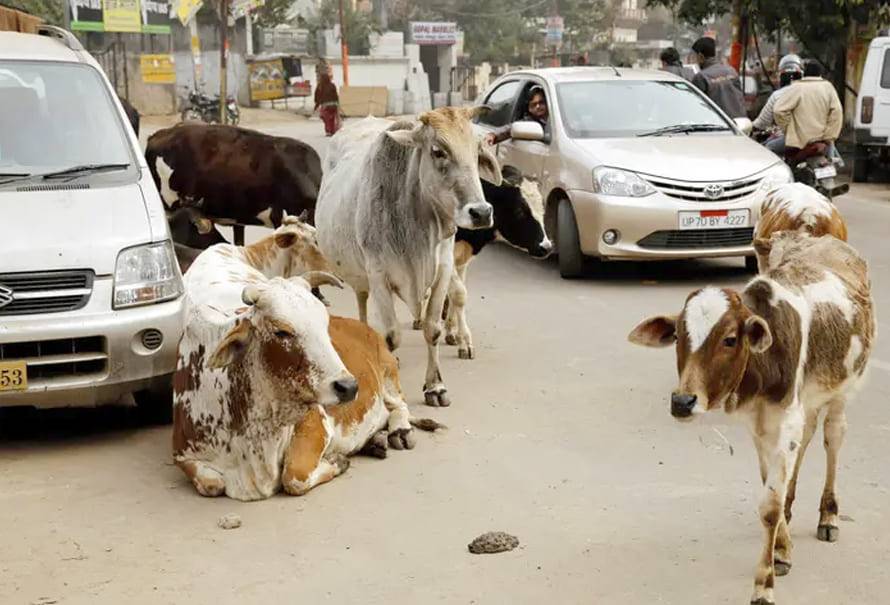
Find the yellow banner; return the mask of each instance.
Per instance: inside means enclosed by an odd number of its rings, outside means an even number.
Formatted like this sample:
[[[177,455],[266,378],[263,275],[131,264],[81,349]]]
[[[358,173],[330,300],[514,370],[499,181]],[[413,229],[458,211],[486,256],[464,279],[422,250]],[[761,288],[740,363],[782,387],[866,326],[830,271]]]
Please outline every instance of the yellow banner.
[[[103,0],[103,13],[104,31],[109,32],[132,32],[139,33],[142,29],[142,21],[139,0]]]
[[[175,65],[173,56],[166,54],[145,54],[140,56],[140,65],[143,82],[151,84],[172,84],[176,83]]]
[[[183,25],[187,25],[194,15],[196,14],[203,4],[203,0],[179,0],[176,12],[178,18]]]
[[[279,58],[274,60],[259,61],[248,63],[250,96],[252,100],[268,100],[285,98],[285,88],[286,82],[282,62]]]

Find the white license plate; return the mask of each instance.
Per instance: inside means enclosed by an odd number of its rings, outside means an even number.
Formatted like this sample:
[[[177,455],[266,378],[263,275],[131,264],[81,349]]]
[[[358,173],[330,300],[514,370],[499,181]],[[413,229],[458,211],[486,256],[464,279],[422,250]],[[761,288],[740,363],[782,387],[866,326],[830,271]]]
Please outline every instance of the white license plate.
[[[814,168],[814,174],[817,179],[836,177],[837,173],[835,166],[824,166],[826,167]]]
[[[710,229],[739,228],[749,227],[750,223],[750,211],[747,209],[737,209],[733,210],[717,210],[679,211],[679,230]]]

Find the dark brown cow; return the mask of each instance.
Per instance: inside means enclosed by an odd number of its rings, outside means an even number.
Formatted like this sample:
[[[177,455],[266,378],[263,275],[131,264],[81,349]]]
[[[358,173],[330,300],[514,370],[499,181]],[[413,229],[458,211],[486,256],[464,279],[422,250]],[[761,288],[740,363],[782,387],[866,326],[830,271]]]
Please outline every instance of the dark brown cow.
[[[320,157],[309,145],[293,139],[272,136],[250,130],[231,126],[185,123],[155,132],[147,141],[146,159],[157,187],[169,207],[179,200],[183,205],[198,207],[204,215],[221,224],[280,226],[284,213],[296,215],[308,210],[308,223],[313,224],[315,205],[322,174]],[[235,231],[236,244],[243,244],[243,228]]]

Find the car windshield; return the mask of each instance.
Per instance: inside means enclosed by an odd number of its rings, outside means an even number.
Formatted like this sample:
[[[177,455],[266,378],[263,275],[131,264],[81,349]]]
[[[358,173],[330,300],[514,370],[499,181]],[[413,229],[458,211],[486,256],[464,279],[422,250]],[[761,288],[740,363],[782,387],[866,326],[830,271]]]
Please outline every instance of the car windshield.
[[[16,61],[0,61],[0,183],[9,177],[37,175],[69,169],[78,166],[125,166],[133,162],[121,120],[109,92],[97,70],[90,66],[71,63]],[[73,176],[108,175],[110,170],[82,170]]]
[[[695,91],[690,83],[667,81],[614,80],[608,81],[568,82],[557,85],[557,95],[562,122],[569,138],[615,138],[657,134],[681,134],[685,136],[693,132],[732,132],[730,124]]]

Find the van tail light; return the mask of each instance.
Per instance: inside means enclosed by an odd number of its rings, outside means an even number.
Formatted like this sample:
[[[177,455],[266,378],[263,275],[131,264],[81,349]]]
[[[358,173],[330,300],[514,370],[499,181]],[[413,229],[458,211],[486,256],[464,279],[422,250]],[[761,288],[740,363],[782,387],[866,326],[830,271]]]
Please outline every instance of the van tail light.
[[[861,115],[861,122],[864,124],[869,124],[873,121],[874,105],[874,97],[870,96],[866,96],[862,98]]]

